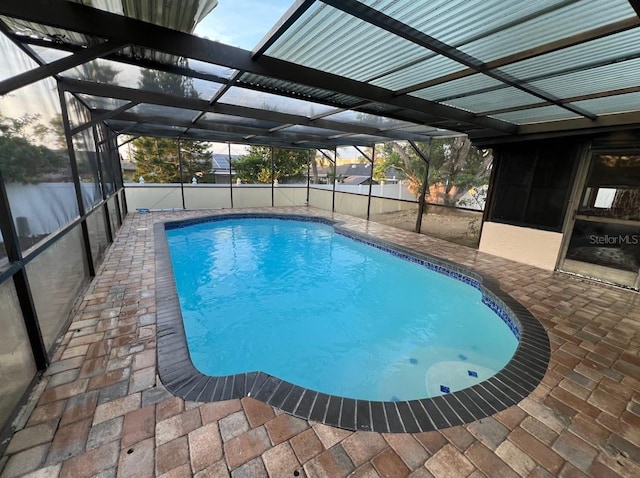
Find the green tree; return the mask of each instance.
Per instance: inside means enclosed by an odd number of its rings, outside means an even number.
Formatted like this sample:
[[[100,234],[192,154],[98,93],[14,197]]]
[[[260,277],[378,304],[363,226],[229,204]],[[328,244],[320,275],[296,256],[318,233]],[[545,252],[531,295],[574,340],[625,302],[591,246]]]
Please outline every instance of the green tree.
[[[314,184],[318,184],[320,181],[320,175],[319,171],[321,170],[326,173],[326,177],[327,183],[331,183],[333,180],[333,162],[321,153],[317,152],[311,161],[311,182]],[[336,151],[335,159],[337,160],[338,156]]]
[[[269,184],[271,181],[271,152],[269,147],[257,146],[251,146],[248,153],[232,162],[238,178],[247,183],[256,183]],[[281,183],[293,183],[302,181],[306,178],[307,170],[307,162],[309,158],[309,150],[278,148],[273,148],[273,155],[274,167],[273,178]]]
[[[151,137],[140,137],[133,141],[134,145],[133,152],[133,161],[136,167],[136,175],[144,178],[146,182],[161,183],[178,183],[182,181],[189,183],[194,176],[199,183],[214,183],[215,177],[212,170],[211,157],[211,152],[207,143],[199,141],[180,141],[180,158],[182,162],[182,179],[180,175],[180,168],[178,154],[178,140],[174,139]]]
[[[133,163],[135,164],[137,177],[143,177],[147,182],[162,183],[175,183],[181,181],[178,153],[178,140],[171,138],[147,137],[140,137],[132,141],[133,155]],[[212,170],[211,153],[208,142],[180,140],[180,155],[183,171],[182,180],[189,183],[194,176],[200,182],[214,182],[215,178]],[[141,73],[138,82],[140,89],[193,98],[197,98],[198,94],[193,84],[193,79],[161,71],[145,69]]]
[[[34,144],[32,138],[37,137],[36,133],[43,134],[48,134],[48,128],[39,122],[40,115],[24,115],[19,118],[0,117],[0,168],[5,182],[37,183],[42,181],[45,176],[56,173],[68,176],[69,162],[64,150],[53,150],[41,145]]]
[[[115,83],[115,78],[121,72],[103,60],[95,60],[81,65],[82,77],[83,79],[101,83],[111,84]]]
[[[482,150],[474,147],[466,136],[453,138],[434,138],[431,143],[417,143],[418,147],[425,152],[430,150],[429,185],[439,184],[438,193],[439,199],[443,204],[455,205],[464,194],[468,192],[470,188],[478,188],[488,184],[493,156],[490,150]],[[384,171],[392,166],[403,172],[407,179],[409,191],[417,197],[420,193],[424,178],[425,164],[409,144],[393,142],[385,144],[374,171],[374,177],[378,180],[384,179]]]
[[[143,69],[138,80],[139,88],[148,91],[153,91],[190,98],[198,98],[199,94],[194,86],[192,78],[161,71],[149,69]]]
[[[140,137],[132,141],[133,149],[133,163],[135,164],[137,177],[142,177],[146,182],[161,183],[173,183],[180,182],[180,176],[177,147],[177,141],[172,139],[152,137]]]

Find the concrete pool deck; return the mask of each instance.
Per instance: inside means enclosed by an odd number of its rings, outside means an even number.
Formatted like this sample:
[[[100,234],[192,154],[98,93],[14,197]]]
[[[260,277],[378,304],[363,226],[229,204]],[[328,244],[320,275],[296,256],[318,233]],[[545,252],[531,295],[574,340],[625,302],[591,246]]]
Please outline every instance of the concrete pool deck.
[[[386,434],[346,431],[295,418],[249,398],[202,404],[172,397],[157,379],[154,223],[230,211],[179,211],[129,215],[79,305],[70,326],[34,394],[35,408],[26,412],[0,463],[0,476],[77,477],[145,476],[322,477],[460,477],[640,476],[640,294],[505,260],[454,244],[356,218],[303,207],[244,209],[248,211],[309,214],[333,218],[352,229],[459,263],[498,279],[500,287],[526,306],[548,331],[552,352],[547,374],[533,393],[517,405],[470,424],[431,432],[411,434]]]

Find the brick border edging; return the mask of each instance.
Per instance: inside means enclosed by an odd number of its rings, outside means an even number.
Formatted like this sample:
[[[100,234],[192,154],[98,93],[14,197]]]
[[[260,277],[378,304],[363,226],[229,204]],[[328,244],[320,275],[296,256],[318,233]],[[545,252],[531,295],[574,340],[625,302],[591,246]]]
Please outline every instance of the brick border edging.
[[[548,336],[542,324],[521,304],[501,289],[495,279],[446,260],[340,227],[333,221],[323,218],[293,214],[249,213],[224,213],[178,221],[157,222],[154,226],[156,274],[157,337],[158,373],[166,389],[183,399],[200,402],[212,402],[250,396],[298,417],[345,429],[397,433],[413,433],[429,431],[465,424],[494,414],[518,403],[532,392],[544,377],[550,358],[550,345]],[[330,395],[303,388],[262,372],[251,372],[219,377],[204,375],[194,367],[189,354],[165,231],[167,227],[221,220],[229,218],[275,218],[319,222],[333,226],[338,233],[366,243],[446,269],[469,280],[470,285],[479,289],[488,300],[506,314],[515,324],[520,336],[519,344],[512,358],[502,370],[485,381],[468,388],[437,397],[409,401],[389,402],[359,400]]]

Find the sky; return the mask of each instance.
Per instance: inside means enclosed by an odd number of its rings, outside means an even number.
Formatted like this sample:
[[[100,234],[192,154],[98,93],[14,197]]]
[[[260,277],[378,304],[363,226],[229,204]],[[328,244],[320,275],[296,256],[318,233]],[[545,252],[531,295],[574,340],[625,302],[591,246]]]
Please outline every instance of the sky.
[[[294,2],[294,0],[218,0],[218,6],[204,19],[196,26],[194,34],[216,41],[248,50],[252,50],[277,22]]]

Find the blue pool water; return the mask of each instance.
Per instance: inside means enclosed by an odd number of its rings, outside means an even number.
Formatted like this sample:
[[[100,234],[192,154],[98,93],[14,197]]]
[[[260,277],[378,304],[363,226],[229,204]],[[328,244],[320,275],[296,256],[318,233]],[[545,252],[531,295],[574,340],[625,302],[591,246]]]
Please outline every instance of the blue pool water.
[[[261,371],[306,388],[345,397],[372,400],[413,400],[455,391],[485,380],[502,368],[514,354],[518,342],[508,326],[483,303],[480,291],[459,281],[335,233],[332,227],[320,223],[275,219],[243,218],[208,222],[166,230],[190,353],[194,366],[205,374],[217,376],[253,371]]]

